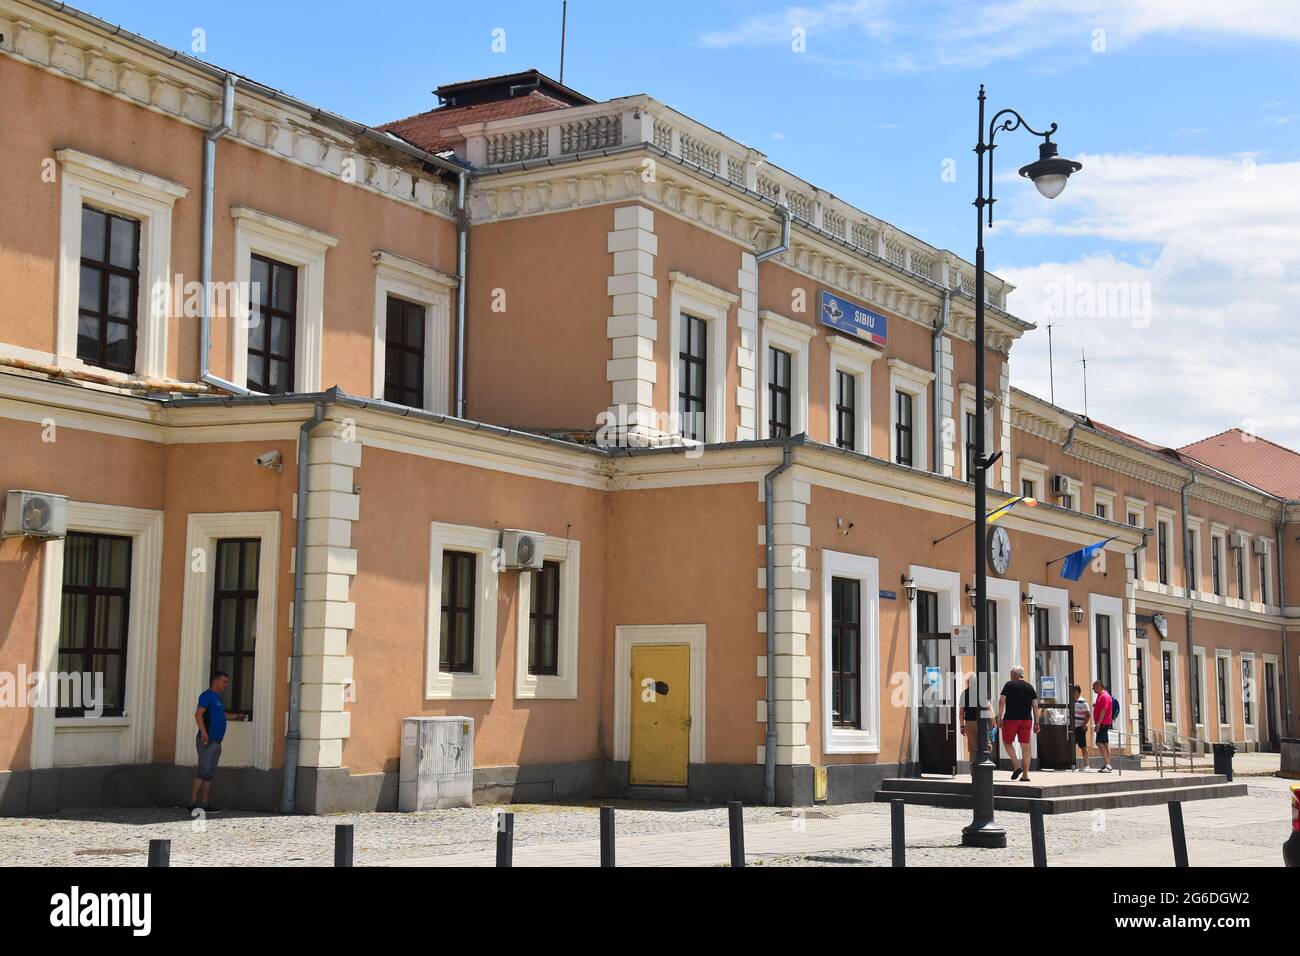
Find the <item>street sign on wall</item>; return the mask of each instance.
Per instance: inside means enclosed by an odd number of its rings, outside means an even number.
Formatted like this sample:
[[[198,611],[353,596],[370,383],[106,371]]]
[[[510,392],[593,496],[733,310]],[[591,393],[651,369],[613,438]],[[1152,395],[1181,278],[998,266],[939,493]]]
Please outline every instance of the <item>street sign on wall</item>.
[[[819,321],[827,326],[882,347],[887,346],[888,324],[887,317],[852,301],[822,289],[820,298]]]

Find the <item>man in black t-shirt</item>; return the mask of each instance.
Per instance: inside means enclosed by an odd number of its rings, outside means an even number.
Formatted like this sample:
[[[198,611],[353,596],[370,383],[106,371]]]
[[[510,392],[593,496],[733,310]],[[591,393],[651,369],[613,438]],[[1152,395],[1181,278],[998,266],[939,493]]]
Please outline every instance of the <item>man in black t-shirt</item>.
[[[1030,749],[1031,733],[1038,733],[1040,728],[1038,696],[1033,685],[1024,680],[1024,669],[1019,666],[1011,667],[1010,679],[1002,688],[999,699],[998,716],[998,725],[1003,742],[1013,767],[1011,779],[1029,781]],[[1021,757],[1017,756],[1014,745],[1018,739],[1021,745]]]

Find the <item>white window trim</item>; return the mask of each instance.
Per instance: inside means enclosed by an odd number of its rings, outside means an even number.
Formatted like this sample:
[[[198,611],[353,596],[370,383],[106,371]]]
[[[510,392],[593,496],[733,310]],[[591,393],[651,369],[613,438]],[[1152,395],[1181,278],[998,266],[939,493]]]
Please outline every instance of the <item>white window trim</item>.
[[[1138,586],[1145,588],[1153,588],[1154,582],[1147,578],[1145,565],[1148,545],[1144,544],[1133,552],[1135,569],[1135,579]],[[1126,496],[1125,501],[1125,511],[1123,521],[1127,525],[1129,513],[1136,513],[1139,519],[1138,528],[1142,530],[1146,529],[1146,512],[1149,502]]]
[[[890,390],[889,394],[890,416],[890,461],[897,464],[896,393],[900,391],[913,396],[913,463],[910,467],[919,471],[929,470],[930,454],[928,428],[929,413],[928,400],[928,387],[935,377],[934,373],[897,359],[888,359],[887,364],[890,370]]]
[[[256,538],[260,540],[254,670],[254,683],[252,767],[271,770],[276,737],[282,726],[275,705],[275,665],[277,653],[277,587],[280,558],[279,542],[280,512],[193,513],[188,516],[186,544],[176,722],[175,764],[188,767],[196,765],[194,713],[199,695],[209,686],[213,612],[213,588],[217,541],[226,538]]]
[[[1126,709],[1125,704],[1128,655],[1125,640],[1123,602],[1121,598],[1104,595],[1089,593],[1088,598],[1089,613],[1088,617],[1089,655],[1087,671],[1096,680],[1101,680],[1106,689],[1119,703],[1117,711],[1119,716],[1116,729],[1122,733],[1125,725]],[[1098,615],[1107,617],[1110,622],[1111,652],[1111,674],[1101,675],[1094,673],[1097,657],[1097,644],[1096,621]]]
[[[680,434],[682,422],[678,421],[680,380],[680,320],[683,313],[705,321],[707,330],[708,352],[707,365],[705,438],[710,444],[725,441],[728,315],[731,309],[739,300],[739,296],[678,271],[669,272],[670,285],[669,346],[669,421],[677,422],[676,432]]]
[[[876,350],[838,335],[827,335],[827,340],[830,356],[828,419],[828,444],[835,446],[837,441],[837,419],[835,408],[838,401],[837,372],[842,371],[853,376],[855,392],[855,419],[854,452],[870,456],[871,418],[871,371],[873,363],[881,354]]]
[[[127,380],[133,376],[92,366],[77,357],[77,340],[80,278],[82,205],[88,204],[140,221],[139,278],[135,377],[166,379],[168,325],[172,302],[172,282],[170,266],[172,214],[174,203],[189,192],[186,186],[66,147],[55,152],[61,175],[58,301],[55,351],[61,368],[92,369],[109,377]]]
[[[1265,552],[1262,556],[1255,553],[1252,545],[1251,554],[1252,563],[1258,566],[1260,562],[1259,558],[1263,557],[1263,574],[1262,583],[1264,592],[1260,597],[1273,597],[1275,593],[1273,583],[1272,539],[1258,535],[1255,540],[1263,544]],[[1276,607],[1267,600],[1250,602],[1250,610],[1260,613],[1265,613]]]
[[[495,699],[496,667],[498,573],[494,568],[494,551],[498,548],[499,534],[498,530],[432,521],[431,532],[425,672],[425,699]],[[439,663],[441,620],[441,587],[443,556],[445,549],[476,554],[476,594],[474,646],[475,670],[471,673],[453,673],[440,670]]]
[[[1208,725],[1207,718],[1208,713],[1207,706],[1208,696],[1206,692],[1207,671],[1206,666],[1206,650],[1204,646],[1196,645],[1193,648],[1193,654],[1198,663],[1199,682],[1196,691],[1201,718],[1200,722],[1193,721],[1194,730],[1199,729],[1202,733],[1193,735],[1199,739],[1203,736],[1208,741],[1208,733],[1205,732]]]
[[[1214,593],[1213,566],[1211,562],[1209,581],[1210,590],[1201,594],[1200,599],[1214,603],[1226,603],[1229,590],[1230,576],[1229,551],[1227,544],[1228,527],[1212,523],[1210,537],[1211,557],[1213,561],[1213,553],[1217,550],[1219,559],[1220,587],[1223,593]]]
[[[1184,590],[1178,584],[1178,569],[1181,563],[1181,553],[1174,511],[1162,506],[1156,506],[1155,540],[1156,548],[1156,579],[1148,584],[1148,589],[1153,589],[1165,594],[1183,596]],[[1159,580],[1159,536],[1161,525],[1166,528],[1166,573],[1167,583],[1161,584]]]
[[[1017,460],[1017,479],[1021,482],[1028,480],[1033,483],[1034,491],[1034,497],[1042,501],[1046,488],[1046,478],[1048,469],[1046,465],[1032,460],[1022,458]],[[1016,492],[1019,493],[1019,485]]]
[[[314,229],[243,206],[232,206],[230,212],[235,222],[235,277],[238,294],[235,319],[231,324],[231,381],[246,388],[250,306],[245,290],[250,289],[251,255],[262,255],[299,268],[295,325],[294,393],[316,392],[322,388],[322,357],[324,318],[324,275],[326,252],[338,243],[337,238]]]
[[[1229,599],[1228,605],[1241,609],[1249,610],[1254,602],[1251,601],[1252,588],[1251,571],[1252,558],[1249,545],[1249,533],[1238,530],[1229,537],[1229,544],[1234,546],[1230,547],[1228,551],[1232,554],[1231,581],[1232,589],[1236,589],[1237,579],[1237,563],[1241,565],[1241,587],[1240,592],[1236,598]],[[1234,543],[1238,533],[1245,534],[1243,547],[1236,547]]]
[[[993,686],[989,689],[995,712],[997,692],[1010,667],[1021,661],[1020,620],[1022,611],[1020,582],[1015,580],[989,577],[986,583],[986,598],[994,602],[997,608],[999,673],[992,675]],[[970,612],[972,625],[976,624],[973,608]],[[971,658],[973,672],[975,659]]]
[[[689,647],[690,669],[690,709],[691,725],[689,731],[688,764],[704,764],[706,739],[707,633],[705,624],[680,624],[672,625],[615,626],[614,695],[615,712],[614,727],[614,761],[628,762],[630,758],[631,716],[631,659],[633,646],[685,644]]]
[[[516,626],[516,674],[515,697],[522,699],[576,699],[578,687],[578,658],[580,643],[580,541],[546,536],[543,550],[544,560],[559,562],[559,585],[557,675],[536,675],[528,673],[528,655],[529,619],[534,573],[520,572]]]
[[[761,439],[771,438],[769,430],[770,402],[769,381],[769,348],[775,347],[790,354],[791,360],[790,398],[791,402],[791,436],[807,433],[808,426],[808,394],[809,342],[817,332],[812,326],[792,320],[774,312],[764,310],[759,313],[761,334],[759,365],[760,380],[756,383],[761,390],[759,432]]]
[[[966,414],[976,414],[975,387],[972,383],[962,382],[958,385],[961,397],[958,430],[960,437],[960,466],[962,480],[974,483],[974,475],[966,473],[966,462],[965,447],[970,438],[967,434]],[[997,417],[994,413],[998,399],[996,393],[985,391],[985,440],[984,444],[986,456],[997,450],[994,433]]]
[[[1243,729],[1244,739],[1249,742],[1258,740],[1260,695],[1255,691],[1259,684],[1255,653],[1243,651],[1239,654],[1238,679],[1241,686],[1242,695]],[[1250,722],[1246,720],[1245,713],[1246,695],[1249,691],[1252,714]],[[1247,688],[1246,677],[1246,664],[1248,660],[1250,664],[1251,686]]]
[[[1163,706],[1161,715],[1162,721],[1166,728],[1173,728],[1173,733],[1178,733],[1181,726],[1181,722],[1183,698],[1183,689],[1181,685],[1181,666],[1179,646],[1175,641],[1161,640],[1160,645],[1161,684],[1163,697],[1163,656],[1165,652],[1170,653],[1172,704],[1173,721],[1164,721]]]
[[[70,530],[132,537],[132,546],[129,621],[126,638],[127,659],[124,692],[124,715],[118,719],[56,718],[56,706],[42,706],[32,709],[31,769],[44,769],[56,766],[55,733],[92,732],[109,725],[122,729],[121,763],[151,763],[153,755],[154,707],[164,514],[160,511],[69,501],[66,526]],[[61,620],[65,538],[47,540],[42,547],[42,573],[36,670],[51,675],[58,671],[58,648]]]
[[[1116,521],[1115,507],[1116,493],[1111,490],[1094,486],[1093,496],[1094,502],[1093,514],[1096,515],[1096,505],[1101,504],[1105,506],[1107,511],[1106,520]]]
[[[822,615],[822,708],[823,752],[836,754],[880,752],[879,597],[879,564],[877,558],[823,550]],[[831,713],[832,687],[831,635],[832,581],[834,577],[857,579],[860,583],[860,601],[859,618],[861,625],[859,696],[860,729],[834,727]]]
[[[1216,721],[1219,727],[1219,742],[1228,742],[1232,740],[1235,726],[1234,698],[1232,693],[1233,685],[1233,671],[1231,650],[1215,649],[1215,656],[1216,668],[1214,678],[1216,686]],[[1228,723],[1218,722],[1218,662],[1221,658],[1226,661],[1224,686],[1226,693],[1226,699],[1224,709],[1228,716]],[[1226,739],[1223,732],[1226,728],[1228,732]]]
[[[386,368],[387,301],[390,296],[423,306],[425,310],[424,335],[424,391],[421,408],[439,414],[447,414],[451,379],[449,352],[451,309],[451,290],[457,286],[457,279],[422,263],[378,249],[372,255],[376,269],[375,286],[372,395],[383,400]]]
[[[938,595],[937,608],[940,630],[946,630],[961,622],[961,606],[965,599],[962,595],[960,573],[922,566],[910,565],[907,573],[918,590],[936,591]],[[923,677],[917,667],[917,626],[916,600],[908,601],[909,663],[911,700],[910,729],[910,761],[919,761],[919,738],[917,716],[917,708],[922,699]],[[953,734],[960,734],[961,707],[952,706]],[[944,689],[949,695],[956,690],[954,685]]]
[[[1186,592],[1192,598],[1201,598],[1204,582],[1202,574],[1203,570],[1202,552],[1204,519],[1189,516],[1187,520],[1187,533],[1188,537],[1187,546],[1191,553],[1191,581],[1186,583],[1187,587]],[[1183,564],[1183,556],[1180,550],[1180,564]]]
[[[1274,668],[1274,674],[1273,699],[1277,706],[1274,710],[1272,715],[1275,720],[1281,737],[1285,726],[1283,707],[1281,660],[1277,655],[1265,653],[1260,656],[1258,663],[1260,671],[1256,685],[1264,687],[1262,705],[1264,709],[1264,718],[1260,725],[1266,736],[1268,731],[1269,718],[1268,705],[1270,688],[1267,683],[1267,665],[1272,664]]]

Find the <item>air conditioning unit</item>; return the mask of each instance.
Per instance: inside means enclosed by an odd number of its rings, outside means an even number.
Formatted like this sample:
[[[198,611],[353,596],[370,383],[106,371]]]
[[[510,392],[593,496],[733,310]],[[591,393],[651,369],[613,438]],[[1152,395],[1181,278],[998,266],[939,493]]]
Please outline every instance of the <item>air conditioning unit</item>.
[[[1076,487],[1073,479],[1068,476],[1061,474],[1053,475],[1052,482],[1052,492],[1055,497],[1064,497],[1075,493]]]
[[[1249,541],[1249,534],[1244,531],[1234,531],[1232,535],[1232,547],[1243,550],[1247,548]]]
[[[62,495],[24,490],[12,490],[7,493],[3,521],[3,536],[22,535],[39,538],[60,538],[66,536],[67,515],[69,498]]]
[[[1252,543],[1252,553],[1255,555],[1267,555],[1269,551],[1268,546],[1268,541],[1265,539],[1255,539]]]
[[[504,529],[501,534],[501,549],[503,557],[503,570],[540,570],[543,566],[543,556],[545,537],[543,533],[510,529]]]

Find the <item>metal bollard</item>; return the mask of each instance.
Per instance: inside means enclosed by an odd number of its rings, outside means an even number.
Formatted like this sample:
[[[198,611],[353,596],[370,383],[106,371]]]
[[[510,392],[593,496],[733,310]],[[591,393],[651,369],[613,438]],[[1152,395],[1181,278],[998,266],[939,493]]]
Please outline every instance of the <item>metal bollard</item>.
[[[903,799],[894,799],[890,801],[891,807],[891,829],[892,867],[905,867],[905,825],[904,821],[905,805]]]
[[[1044,819],[1044,810],[1042,805],[1036,801],[1031,803],[1030,810],[1031,835],[1033,859],[1033,866],[1037,868],[1047,868],[1047,856],[1045,842]]]
[[[335,828],[334,867],[353,867],[354,824],[337,824]]]
[[[502,812],[497,815],[496,860],[496,867],[512,867],[513,851],[513,834],[514,814],[510,812]]]
[[[1189,865],[1181,801],[1169,801],[1168,806],[1175,861],[1175,867],[1187,868]]]
[[[147,866],[151,868],[156,867],[168,868],[170,859],[170,839],[150,839],[148,849],[148,859]]]
[[[615,847],[614,810],[613,806],[601,806],[600,811],[600,851],[601,867],[615,867]]]
[[[730,858],[732,867],[745,867],[745,860],[743,824],[743,803],[736,801],[728,802],[730,841]]]

